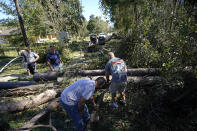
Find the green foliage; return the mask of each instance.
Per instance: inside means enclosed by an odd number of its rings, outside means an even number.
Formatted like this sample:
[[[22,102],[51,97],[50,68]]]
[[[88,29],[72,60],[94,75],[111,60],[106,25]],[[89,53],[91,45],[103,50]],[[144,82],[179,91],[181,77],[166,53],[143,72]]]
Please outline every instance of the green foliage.
[[[25,45],[24,44],[23,40],[23,36],[21,35],[12,35],[14,36],[9,36],[6,38],[6,42],[10,44],[21,46]]]
[[[88,22],[85,20],[84,20],[82,25],[80,29],[79,30],[78,35],[83,38],[87,37],[89,33],[87,29]]]
[[[93,33],[97,34],[102,32],[106,32],[104,33],[108,32],[109,28],[108,30],[108,24],[99,17],[96,16],[96,18],[93,14],[92,16],[91,14],[90,19],[88,22],[87,29],[89,32],[89,33]]]
[[[0,46],[0,56],[5,56],[4,50],[2,46]]]
[[[36,54],[37,52],[40,57],[38,62],[41,63],[46,63],[46,56],[49,51],[49,47],[50,45],[54,45],[56,50],[59,51],[61,59],[65,62],[66,62],[71,59],[71,54],[70,50],[60,43],[58,42],[51,42],[53,43],[49,42],[51,43],[31,43],[33,44],[31,48]]]
[[[82,23],[82,21],[84,18],[82,14],[82,8],[80,4],[79,0],[65,0],[53,1],[43,0],[39,0],[39,2],[41,5],[45,15],[44,19],[46,24],[47,24],[55,31],[59,33],[60,32],[64,30],[65,31],[70,32],[73,34],[77,34],[78,31]]]
[[[63,30],[70,33],[71,34],[77,34],[79,30],[81,27],[83,18],[82,13],[82,8],[80,4],[79,0],[61,0],[57,1],[31,0],[32,1],[26,0],[19,0],[19,2],[26,31],[29,41],[33,41],[36,36],[45,36],[49,33],[54,33],[58,34]],[[14,19],[1,20],[2,25],[7,27],[11,25],[15,27],[19,26],[18,25],[16,10],[14,4],[15,3],[11,0],[7,3],[3,1],[0,2],[0,8],[1,6],[3,12],[14,17]]]
[[[134,67],[155,67],[162,68],[162,76],[166,78],[166,81],[156,85],[147,87],[141,87],[140,85],[136,85],[133,92],[129,92],[128,95],[131,101],[133,109],[131,121],[133,126],[131,130],[176,130],[195,130],[195,126],[192,125],[196,122],[196,116],[185,117],[189,116],[189,112],[195,112],[196,107],[192,108],[196,99],[196,93],[192,91],[195,86],[196,81],[197,51],[197,14],[196,1],[191,1],[165,0],[160,1],[156,0],[116,0],[112,1],[106,0],[100,0],[103,9],[110,17],[115,27],[120,33],[122,37],[121,41],[115,51],[120,57],[124,59],[129,66]],[[186,76],[184,71],[187,67],[191,73]],[[175,100],[183,95],[183,98],[175,102]],[[190,92],[189,95],[184,96],[184,92]]]
[[[124,37],[117,50],[123,58],[127,59],[132,67],[162,67],[168,65],[167,67],[175,67],[179,66],[183,67],[188,66],[196,66],[196,56],[195,58],[197,48],[196,41],[197,36],[196,32],[197,26],[195,22],[196,20],[196,9],[194,4],[192,7],[192,2],[190,3],[187,1],[182,2],[180,1],[174,1],[170,2],[168,1],[136,0],[132,1],[120,0],[113,1],[101,0],[101,4],[104,11],[110,15],[111,19],[114,23],[115,27],[119,30]],[[185,10],[191,10],[189,12]],[[128,50],[123,52],[122,50]]]

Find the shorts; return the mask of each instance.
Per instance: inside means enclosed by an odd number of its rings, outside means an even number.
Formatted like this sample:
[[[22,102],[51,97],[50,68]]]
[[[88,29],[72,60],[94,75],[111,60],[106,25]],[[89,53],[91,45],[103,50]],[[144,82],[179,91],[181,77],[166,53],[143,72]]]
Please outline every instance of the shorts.
[[[28,63],[27,66],[31,74],[34,74],[36,71],[36,63]]]
[[[122,82],[120,83],[111,83],[109,89],[110,93],[116,93],[117,91],[121,93],[124,92],[125,92],[127,86],[127,82]]]

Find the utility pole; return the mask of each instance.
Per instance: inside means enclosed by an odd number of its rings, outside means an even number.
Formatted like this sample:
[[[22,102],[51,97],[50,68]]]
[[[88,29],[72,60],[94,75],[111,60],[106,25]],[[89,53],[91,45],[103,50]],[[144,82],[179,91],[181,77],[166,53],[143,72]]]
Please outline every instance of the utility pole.
[[[19,21],[21,30],[23,37],[24,42],[26,47],[29,47],[29,45],[26,33],[24,26],[23,20],[21,14],[20,8],[18,2],[18,0],[13,0],[15,4],[16,8]]]

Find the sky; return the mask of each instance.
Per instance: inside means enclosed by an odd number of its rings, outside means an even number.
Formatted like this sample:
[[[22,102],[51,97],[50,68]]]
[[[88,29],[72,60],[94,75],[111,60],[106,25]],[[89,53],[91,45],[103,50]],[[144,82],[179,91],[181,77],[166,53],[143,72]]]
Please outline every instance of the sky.
[[[93,15],[97,16],[101,16],[102,19],[105,20],[105,17],[102,13],[101,9],[99,7],[100,3],[99,5],[99,0],[80,0],[80,1],[82,4],[83,10],[83,14],[88,22],[89,18],[89,16],[93,14]]]

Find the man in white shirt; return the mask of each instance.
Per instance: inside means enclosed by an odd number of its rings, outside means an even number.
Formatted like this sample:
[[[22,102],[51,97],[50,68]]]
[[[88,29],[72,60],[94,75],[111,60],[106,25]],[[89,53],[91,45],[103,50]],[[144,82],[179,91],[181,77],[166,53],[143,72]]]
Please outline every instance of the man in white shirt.
[[[95,107],[96,105],[94,101],[93,96],[96,87],[97,88],[101,88],[105,86],[106,82],[106,80],[102,77],[98,77],[96,80],[84,79],[79,80],[68,87],[64,89],[65,90],[61,93],[60,102],[61,105],[67,113],[72,119],[77,131],[84,131],[86,128],[86,124],[89,120],[90,119],[90,115],[88,111],[87,105],[85,103],[87,100],[91,98],[94,105]]]
[[[31,50],[28,46],[27,49],[23,50],[19,48],[19,51],[24,58],[24,67],[25,67],[27,71],[29,76],[32,74],[34,74],[36,70],[36,62],[38,61],[39,57],[39,55],[31,51]]]

